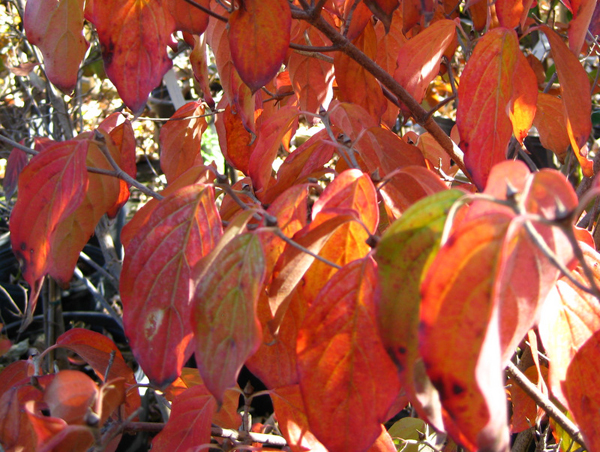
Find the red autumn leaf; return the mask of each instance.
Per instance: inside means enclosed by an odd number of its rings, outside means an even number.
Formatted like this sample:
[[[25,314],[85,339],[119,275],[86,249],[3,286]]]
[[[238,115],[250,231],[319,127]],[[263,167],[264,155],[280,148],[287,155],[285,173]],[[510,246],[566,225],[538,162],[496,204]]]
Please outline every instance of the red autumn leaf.
[[[173,182],[168,185],[160,194],[165,198],[180,189],[190,185],[201,184],[206,184],[210,182],[214,179],[214,169],[206,166],[194,166],[188,170]],[[149,219],[153,211],[157,208],[160,203],[158,199],[152,198],[141,208],[139,209],[133,217],[124,227],[121,234],[121,242],[126,249],[130,242],[143,226]]]
[[[48,405],[51,415],[54,417],[63,419],[67,424],[79,424],[84,425],[86,422],[86,415],[98,395],[98,388],[95,383],[90,377],[83,373],[75,370],[62,370],[56,374],[54,378],[45,391],[44,400]]]
[[[73,328],[60,336],[57,340],[55,347],[65,348],[76,353],[92,367],[98,377],[103,381],[109,364],[111,360],[110,356],[114,352],[115,356],[110,367],[108,374],[108,381],[121,377],[125,378],[127,393],[125,408],[125,416],[127,417],[136,411],[140,405],[140,397],[137,389],[133,388],[137,383],[132,370],[128,366],[119,350],[111,340],[102,334],[79,328]]]
[[[355,104],[364,108],[373,119],[379,124],[381,118],[387,107],[387,102],[379,83],[372,74],[367,71],[364,67],[344,53],[340,52],[336,52],[334,59],[334,66],[339,92],[338,97],[343,101]],[[370,58],[375,58],[377,51],[377,40],[373,26],[369,21],[363,32],[353,43]]]
[[[261,327],[256,314],[256,305],[265,275],[265,264],[264,253],[259,240],[254,234],[243,234],[237,236],[224,246],[210,266],[203,273],[202,277],[196,281],[197,285],[192,301],[191,325],[195,338],[195,355],[200,373],[207,388],[221,405],[226,390],[236,384],[236,379],[243,364],[256,350],[261,342]]]
[[[201,185],[192,185],[180,189],[163,199],[127,246],[120,282],[121,296],[124,308],[124,327],[134,354],[149,379],[160,387],[164,387],[177,378],[183,366],[193,352],[191,341],[193,333],[189,320],[192,296],[190,288],[193,278],[192,270],[198,261],[214,248],[222,233],[220,218],[216,210],[212,188]]]
[[[311,177],[317,179],[327,172],[331,172],[324,166],[332,159],[335,149],[334,145],[326,142],[327,132],[324,130],[317,133],[287,156],[277,173],[277,182],[269,188],[261,201],[265,203],[270,203],[294,184],[305,183]]]
[[[165,4],[175,21],[175,29],[190,33],[196,35],[202,35],[208,26],[209,19],[209,15],[205,12],[183,0],[166,0]],[[210,9],[210,0],[195,0],[195,2],[207,9]]]
[[[248,86],[241,79],[233,63],[228,35],[228,23],[216,20],[214,21],[209,21],[209,26],[206,32],[208,42],[215,56],[215,61],[225,96],[234,113],[239,114],[245,127],[250,131],[255,132],[255,114],[256,102],[255,97]],[[213,2],[213,10],[220,14],[228,14],[215,2]]]
[[[397,448],[391,436],[383,424],[380,427],[380,434],[375,441],[371,447],[369,448],[368,452],[396,452]]]
[[[502,369],[497,307],[491,295],[497,255],[501,247],[510,218],[505,213],[491,213],[459,224],[432,262],[422,285],[421,320],[419,331],[420,350],[430,379],[439,392],[442,405],[455,423],[446,427],[449,434],[459,443],[469,450],[508,450],[508,428]],[[470,344],[466,348],[458,344]]]
[[[140,2],[133,0],[93,0],[86,3],[85,18],[95,25],[103,51],[104,66],[106,73],[117,89],[122,100],[133,112],[137,113],[144,109],[149,92],[160,84],[163,76],[173,65],[165,50],[171,41],[171,34],[175,28],[174,20],[159,0]]]
[[[458,165],[452,165],[452,160],[448,154],[435,139],[430,133],[427,132],[420,135],[418,139],[417,146],[421,151],[423,155],[433,169],[434,168],[438,173],[451,177],[455,175],[458,170]]]
[[[11,198],[17,189],[18,178],[23,169],[28,164],[28,157],[25,152],[17,148],[13,148],[7,160],[4,178],[2,184],[4,190],[5,196],[7,200]]]
[[[377,64],[390,74],[394,74],[397,67],[397,56],[402,46],[407,40],[402,31],[403,22],[402,19],[402,11],[399,7],[393,14],[393,18],[390,30],[385,30],[383,23],[378,23],[374,26],[377,37],[377,54],[375,60]],[[390,129],[395,126],[399,111],[399,107],[387,99],[387,108],[382,118],[382,122],[387,125]]]
[[[352,140],[356,140],[364,130],[378,126],[378,122],[362,107],[354,103],[333,101],[330,106],[328,113],[332,124],[337,127]]]
[[[279,387],[272,392],[271,397],[277,417],[278,424],[285,439],[293,452],[302,452],[309,450],[316,452],[326,452],[327,450],[319,440],[314,435],[310,430],[300,389],[299,384],[288,385],[290,386]]]
[[[555,153],[560,161],[564,163],[570,143],[569,136],[566,129],[566,114],[564,105],[562,100],[554,96],[539,92],[538,96],[536,113],[533,124],[539,132],[540,140],[543,147],[550,150]]]
[[[379,189],[384,202],[387,213],[392,218],[400,218],[403,212],[416,202],[421,199],[438,192],[447,190],[447,186],[441,180],[438,175],[424,167],[419,166],[409,165],[395,171],[387,176],[388,182]]]
[[[394,12],[399,6],[399,0],[365,0],[364,2],[369,8],[372,12],[383,24],[385,26],[386,32],[389,32],[392,20],[392,16]]]
[[[561,384],[563,392],[568,402],[569,409],[576,423],[580,426],[582,435],[585,441],[585,445],[588,450],[597,450],[600,445],[600,439],[597,434],[597,427],[600,420],[600,378],[600,358],[599,354],[600,344],[600,332],[597,331],[579,348],[571,360],[566,373],[566,380]]]
[[[206,32],[201,37],[194,37],[194,46],[192,51],[190,54],[190,64],[196,80],[202,92],[202,97],[212,111],[215,109],[215,102],[211,94],[208,69],[207,39]]]
[[[312,208],[312,217],[314,221],[318,214],[329,209],[352,209],[356,211],[359,217],[365,226],[370,232],[374,233],[378,225],[379,219],[379,211],[376,206],[377,202],[377,194],[374,186],[369,176],[361,171],[355,169],[351,169],[343,172],[339,175],[328,185],[319,198],[314,204]]]
[[[582,168],[584,175],[589,177],[593,176],[593,166],[591,161],[587,159],[587,152],[586,143],[591,131],[591,108],[590,85],[586,72],[576,56],[568,48],[557,34],[546,26],[539,27],[546,35],[550,44],[553,58],[561,87],[561,96],[567,116],[567,130],[573,150]]]
[[[235,113],[230,105],[226,105],[223,112],[215,124],[219,138],[220,147],[224,157],[231,166],[247,175],[249,172],[248,166],[251,155],[256,146],[257,141],[255,136],[248,131],[244,126],[241,116]]]
[[[511,433],[517,433],[530,428],[538,424],[538,420],[540,420],[544,412],[538,408],[534,400],[522,390],[515,381],[509,381],[510,387],[509,389],[512,406],[511,429]],[[532,383],[537,384],[538,376],[538,371],[536,366],[531,366],[523,372]],[[548,367],[541,367],[543,378],[547,379]]]
[[[291,13],[288,2],[284,0],[244,0],[229,18],[229,43],[233,62],[241,78],[250,88],[253,93],[268,83],[278,72],[286,55],[290,41]]]
[[[463,195],[455,189],[438,193],[418,202],[410,208],[391,226],[387,229],[378,245],[375,258],[378,264],[378,276],[381,289],[381,294],[377,304],[377,316],[381,337],[384,345],[396,364],[402,384],[413,404],[422,415],[427,415],[429,421],[438,428],[443,428],[441,419],[435,419],[428,398],[434,396],[419,389],[414,368],[419,355],[418,348],[418,335],[420,304],[420,285],[440,245],[439,243],[448,211],[455,201]]]
[[[585,42],[589,28],[592,22],[592,19],[596,5],[596,1],[590,0],[580,0],[572,2],[572,8],[573,18],[569,23],[568,35],[569,39],[569,47],[573,53],[577,56],[581,53],[583,45]]]
[[[29,401],[43,401],[43,392],[39,389],[28,384],[15,387],[7,388],[0,398],[0,444],[7,450],[18,450],[18,448],[23,448],[20,450],[35,450],[37,442],[35,433],[26,412],[22,409],[22,405]]]
[[[68,141],[54,144],[33,158],[24,169],[19,178],[19,196],[11,214],[10,228],[12,248],[22,267],[24,279],[30,284],[32,290],[27,310],[26,324],[31,320],[41,282],[48,269],[51,235],[62,220],[73,212],[83,200],[87,188],[88,180],[85,162],[88,145],[86,141]]]
[[[290,77],[294,91],[298,97],[300,110],[312,113],[318,113],[321,106],[327,110],[333,94],[332,86],[334,77],[333,65],[329,62],[303,54],[294,51],[290,56],[288,64],[288,68]],[[325,38],[313,27],[309,27],[306,31],[308,37],[313,46],[326,46],[331,45],[331,42]],[[294,40],[299,44],[305,44],[305,40],[303,34],[301,39]],[[313,123],[317,120],[312,117],[307,117],[308,121]]]
[[[280,109],[276,115],[261,123],[258,133],[258,137],[256,145],[249,159],[248,170],[256,192],[260,192],[268,187],[272,170],[271,166],[276,157],[283,138],[297,120],[298,112],[297,107],[293,106],[287,106]]]
[[[129,193],[127,184],[123,181],[114,177],[92,173],[88,173],[88,187],[83,199],[75,211],[61,220],[55,229],[51,237],[48,267],[48,274],[66,287],[71,279],[81,251],[94,232],[96,226],[104,214],[116,212],[127,200]],[[86,163],[88,167],[93,167],[106,170],[114,170],[101,149],[93,140],[93,134],[82,134],[76,138],[89,141]],[[121,162],[125,157],[112,139],[110,133],[105,132],[104,144],[106,148],[116,162]],[[116,135],[119,130],[113,129]],[[127,124],[131,127],[128,122],[121,125]]]
[[[524,9],[524,0],[498,0],[495,4],[496,12],[500,26],[509,29],[514,29],[520,24]]]
[[[211,437],[211,425],[214,413],[218,410],[216,400],[204,385],[197,385],[188,389],[176,398],[173,402],[171,416],[166,426],[152,441],[152,449],[161,452],[183,452],[199,446],[209,444]]]
[[[125,378],[120,377],[108,381],[101,385],[99,389],[94,411],[97,413],[100,420],[98,424],[104,425],[108,419],[120,406],[126,402],[126,383]]]
[[[297,349],[300,386],[311,431],[329,450],[365,450],[372,445],[379,435],[388,410],[400,388],[395,367],[385,351],[377,333],[377,326],[375,313],[376,265],[371,257],[353,262],[344,267],[330,279],[309,309],[299,332]]]
[[[514,78],[517,82],[514,84],[512,97],[508,114],[512,124],[514,136],[522,144],[530,129],[533,123],[536,112],[536,105],[538,94],[536,76],[524,55],[520,52],[517,52],[517,60],[514,70]]]
[[[44,58],[45,72],[51,82],[65,93],[72,93],[77,83],[79,67],[81,63],[89,45],[83,35],[84,14],[83,16],[84,0],[42,0],[27,3],[25,8],[24,25],[29,42],[39,47]]]
[[[169,121],[161,128],[160,135],[161,154],[160,159],[161,167],[169,183],[173,181],[191,167],[197,164],[202,164],[201,143],[202,134],[207,127],[206,120],[202,116],[205,110],[201,101],[188,103],[176,111]]]
[[[506,159],[506,151],[512,132],[512,127],[507,112],[512,96],[513,88],[513,75],[519,49],[519,45],[516,33],[511,30],[498,28],[489,31],[479,41],[463,72],[458,94],[460,102],[457,112],[457,124],[461,139],[460,146],[465,154],[465,163],[479,189],[483,189],[492,166]]]
[[[557,283],[554,290],[550,293],[544,306],[539,326],[540,337],[551,361],[549,370],[550,388],[554,396],[564,405],[568,408],[570,401],[565,391],[565,385],[578,384],[584,383],[576,381],[566,383],[568,370],[577,352],[589,341],[598,340],[597,332],[600,331],[600,307],[596,298],[578,288],[570,281],[563,277]],[[594,249],[587,245],[580,242],[585,260],[592,270],[597,284],[600,280],[600,257]],[[590,285],[581,267],[579,266],[572,273],[575,279],[586,286]],[[596,383],[587,381],[582,389],[592,391],[591,385]]]
[[[456,22],[444,19],[433,23],[416,36],[406,42],[400,49],[397,59],[397,67],[394,73],[394,77],[419,104],[423,100],[426,90],[431,82],[438,74],[440,69],[441,57],[455,37]]]

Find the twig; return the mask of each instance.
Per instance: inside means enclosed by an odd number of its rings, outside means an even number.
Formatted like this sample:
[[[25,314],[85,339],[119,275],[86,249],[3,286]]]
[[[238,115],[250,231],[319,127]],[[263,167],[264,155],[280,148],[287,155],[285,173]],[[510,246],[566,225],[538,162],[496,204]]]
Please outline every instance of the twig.
[[[102,295],[92,283],[86,278],[77,266],[74,271],[76,278],[83,282],[86,287],[96,301],[100,303],[113,319],[117,322],[120,327],[123,327],[123,323],[121,318],[116,312],[110,304]]]
[[[228,22],[228,19],[199,4],[193,0],[184,0],[184,1],[198,9],[215,18],[219,20],[224,22]]]
[[[339,50],[339,47],[334,45],[332,46],[312,46],[299,44],[290,42],[289,47],[292,49],[307,52],[330,52]]]
[[[543,394],[529,380],[510,360],[506,369],[509,375],[529,397],[533,399],[537,405],[543,409],[546,413],[560,425],[562,429],[566,432],[577,442],[585,447],[585,442],[577,426],[569,419]]]

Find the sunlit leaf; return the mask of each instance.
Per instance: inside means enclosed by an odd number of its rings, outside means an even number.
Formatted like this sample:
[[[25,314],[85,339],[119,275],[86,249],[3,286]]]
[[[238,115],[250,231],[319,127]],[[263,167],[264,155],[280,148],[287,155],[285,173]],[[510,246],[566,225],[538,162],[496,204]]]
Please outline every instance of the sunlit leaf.
[[[39,47],[44,58],[45,72],[51,82],[66,93],[70,94],[75,88],[78,78],[78,70],[89,45],[83,35],[84,13],[84,0],[39,0],[25,3],[24,25],[28,41]]]
[[[161,160],[160,161],[161,167],[169,183],[176,179],[177,177],[196,164],[202,164],[201,147],[201,142],[202,134],[207,126],[206,120],[200,116],[204,114],[204,107],[200,101],[188,103],[179,109],[164,126],[160,130]]]
[[[88,146],[87,141],[67,141],[52,145],[32,159],[19,176],[19,196],[11,214],[10,228],[12,248],[22,267],[24,279],[30,284],[32,291],[27,309],[27,323],[31,320],[41,282],[48,269],[51,236],[60,222],[77,208],[84,198],[87,189],[88,179],[85,165]]]
[[[521,144],[527,135],[533,123],[536,112],[536,104],[538,94],[536,76],[524,55],[520,52],[517,52],[517,60],[514,70],[514,76],[517,81],[514,86],[510,107],[509,114],[513,128],[514,135]]]
[[[192,269],[200,259],[212,250],[222,233],[220,219],[216,209],[212,188],[199,185],[192,185],[178,190],[161,201],[148,220],[127,246],[120,284],[121,293],[124,309],[124,327],[134,354],[150,380],[160,387],[167,385],[177,378],[184,364],[193,352],[191,341],[193,332],[189,320],[192,299],[191,286],[193,278]]]
[[[269,82],[278,72],[286,55],[290,40],[291,14],[288,2],[284,0],[244,0],[239,8],[232,13],[229,19],[229,30],[228,34],[232,60],[242,80],[255,92]]]
[[[311,430],[323,444],[331,450],[364,450],[373,444],[381,432],[380,424],[386,420],[385,416],[399,389],[399,384],[395,367],[385,351],[377,333],[377,326],[375,314],[376,266],[371,257],[349,263],[332,277],[309,309],[299,332],[297,351],[300,386]]]
[[[236,379],[243,364],[257,349],[261,342],[261,326],[256,314],[256,308],[260,289],[265,276],[265,264],[264,253],[257,237],[252,234],[243,234],[235,237],[222,249],[213,265],[205,271],[197,286],[192,302],[191,326],[195,337],[196,360],[205,385],[221,405],[226,389],[235,385]]]
[[[160,84],[163,76],[173,64],[167,54],[166,48],[171,41],[170,35],[175,29],[175,23],[172,17],[166,10],[162,2],[158,0],[150,0],[142,2],[137,0],[90,0],[86,2],[85,18],[95,25],[102,48],[105,72],[116,87],[123,102],[134,112],[141,112],[151,91]]]
[[[501,28],[496,28],[485,34],[478,42],[463,72],[458,94],[460,101],[457,112],[457,124],[461,139],[460,146],[465,154],[465,163],[479,189],[483,189],[492,166],[506,159],[506,151],[512,132],[512,127],[507,111],[512,97],[513,87],[513,75],[519,49],[518,37],[514,31]]]

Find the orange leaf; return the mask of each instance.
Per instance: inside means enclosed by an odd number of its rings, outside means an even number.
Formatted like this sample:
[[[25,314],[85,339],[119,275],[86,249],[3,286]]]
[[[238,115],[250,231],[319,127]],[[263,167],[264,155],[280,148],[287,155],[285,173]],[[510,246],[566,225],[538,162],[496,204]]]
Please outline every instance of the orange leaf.
[[[589,177],[593,176],[593,164],[587,157],[586,143],[591,131],[591,108],[590,85],[587,74],[577,57],[573,54],[556,33],[546,26],[539,27],[546,35],[550,44],[553,58],[561,87],[561,96],[567,116],[567,130],[571,144],[585,176]]]
[[[222,233],[221,222],[215,206],[213,189],[202,185],[192,185],[180,189],[163,199],[127,246],[120,282],[121,296],[124,308],[124,327],[134,354],[140,365],[151,381],[162,388],[178,377],[184,364],[192,354],[191,340],[193,332],[188,320],[190,314],[192,295],[190,288],[193,278],[192,269],[197,262],[214,248]]]
[[[536,113],[533,124],[537,129],[539,133],[541,143],[543,147],[550,150],[555,153],[561,162],[564,163],[570,143],[569,135],[566,129],[566,116],[565,107],[562,100],[549,94],[539,93],[538,96]]]
[[[249,160],[248,169],[254,188],[258,192],[267,188],[270,180],[272,169],[272,164],[277,155],[277,152],[284,137],[297,120],[298,110],[296,106],[287,106],[280,109],[277,114],[273,116],[261,124],[258,133],[258,138]]]
[[[35,450],[37,442],[35,432],[26,412],[22,408],[23,404],[30,400],[39,402],[43,401],[43,391],[28,384],[11,388],[7,388],[0,398],[0,444],[7,450]]]
[[[204,108],[201,101],[188,103],[176,111],[171,118],[160,130],[160,143],[161,147],[160,164],[169,184],[191,167],[197,164],[202,164],[201,147],[201,140],[202,134],[207,127],[206,119],[197,116],[204,114]]]
[[[159,452],[184,452],[210,443],[211,437],[211,427],[213,416],[217,409],[217,404],[214,398],[204,385],[197,385],[186,390],[173,401],[171,416],[165,427],[152,441],[152,450]]]
[[[430,379],[439,392],[442,405],[455,423],[446,427],[452,438],[469,450],[508,450],[508,428],[501,360],[497,307],[492,297],[493,278],[497,259],[510,218],[504,213],[490,213],[484,217],[480,216],[468,221],[462,221],[443,246],[430,266],[422,287],[421,320],[419,331],[420,350]],[[458,344],[470,344],[466,348]]]
[[[83,27],[84,19],[83,14],[84,0],[42,0],[27,3],[23,20],[29,42],[39,47],[43,54],[46,74],[52,83],[65,93],[72,93],[77,83],[79,67],[89,46],[83,35]]]
[[[221,405],[226,390],[236,384],[236,380],[243,363],[257,350],[261,342],[261,326],[256,314],[257,301],[265,275],[265,257],[259,240],[254,234],[243,234],[237,236],[224,246],[212,264],[203,274],[197,285],[192,302],[192,328],[195,336],[196,360],[205,385]]]
[[[517,140],[522,144],[530,129],[533,123],[536,112],[536,105],[538,94],[536,76],[524,55],[520,52],[517,52],[517,60],[514,70],[514,79],[517,81],[514,84],[512,97],[510,105],[510,109],[508,113],[512,124],[514,134]]]
[[[511,381],[510,391],[512,407],[511,429],[511,433],[517,433],[537,425],[542,413],[540,413],[535,401],[520,388],[516,382]],[[538,376],[538,371],[536,366],[530,366],[524,373],[532,383],[537,384]],[[543,378],[547,379],[548,367],[541,367]]]
[[[600,445],[600,439],[597,434],[597,427],[600,420],[600,377],[600,358],[599,354],[600,344],[600,332],[597,331],[580,347],[572,358],[566,373],[566,379],[562,384],[562,390],[568,402],[569,409],[576,423],[580,427],[587,450],[597,450]]]
[[[175,21],[175,29],[190,33],[196,35],[202,35],[208,26],[209,20],[209,15],[203,11],[188,3],[184,0],[166,0],[165,4]],[[198,4],[210,10],[210,0],[193,0]]]
[[[45,391],[44,399],[48,406],[53,417],[62,418],[67,424],[79,424],[84,425],[86,422],[86,415],[98,395],[98,388],[92,379],[84,373],[74,370],[62,370],[56,374],[54,378]]]
[[[125,378],[127,393],[125,409],[125,417],[129,416],[139,408],[140,404],[140,398],[138,390],[132,388],[137,384],[133,372],[129,367],[114,342],[104,335],[92,331],[79,328],[73,328],[60,336],[57,340],[55,347],[65,348],[78,354],[83,360],[87,362],[103,382],[110,359],[111,353],[114,352],[115,356],[110,367],[108,374],[108,381],[121,377]]]
[[[314,113],[318,113],[321,106],[327,110],[333,94],[332,86],[334,77],[334,69],[332,64],[317,58],[303,54],[294,51],[291,53],[288,64],[288,68],[290,77],[294,91],[298,97],[299,101],[300,110]],[[331,42],[325,38],[313,27],[309,27],[306,32],[313,46],[326,46],[331,45]],[[305,43],[304,35],[302,39],[298,39],[294,42],[301,44]],[[313,123],[316,118],[309,117],[308,120]]]
[[[523,0],[497,0],[495,4],[496,12],[501,27],[510,29],[514,29],[520,24],[524,9]]]
[[[291,12],[287,0],[242,0],[239,8],[232,13],[228,21],[229,30],[228,34],[232,60],[241,78],[250,87],[252,94],[272,80],[280,69],[287,52],[290,40],[291,18]]]
[[[488,175],[492,167],[506,158],[506,151],[512,132],[512,127],[507,112],[513,94],[513,76],[519,50],[519,45],[516,33],[512,30],[496,28],[485,34],[479,41],[462,74],[458,95],[460,100],[457,112],[457,124],[461,139],[460,147],[464,150],[466,166],[471,173],[477,187],[481,190],[485,186]]]
[[[376,265],[371,257],[352,262],[344,267],[330,279],[309,309],[299,332],[297,349],[300,386],[311,430],[329,450],[365,450],[372,445],[379,435],[388,410],[400,389],[395,367],[385,351],[378,335],[375,315]]]
[[[554,289],[548,297],[540,321],[539,327],[540,337],[551,361],[549,370],[550,386],[553,395],[564,405],[569,408],[572,399],[578,405],[577,399],[567,397],[568,387],[572,384],[584,384],[575,380],[567,383],[569,368],[577,353],[586,343],[596,341],[598,347],[598,333],[600,329],[600,307],[595,297],[578,289],[573,283],[563,277],[557,283]],[[600,257],[594,249],[587,245],[580,242],[584,257],[588,265],[592,269],[596,283],[600,283]],[[585,285],[590,286],[580,265],[572,273],[576,280]],[[582,389],[591,391],[589,380]]]
[[[392,16],[394,12],[399,6],[399,0],[364,0],[364,2],[369,8],[372,12],[383,24],[385,26],[386,32],[389,32],[392,20]]]
[[[400,49],[397,59],[397,68],[393,76],[415,99],[419,104],[423,100],[426,90],[430,83],[439,73],[441,58],[443,54],[455,37],[456,22],[444,19],[436,22],[426,28],[416,36],[406,42]]]
[[[171,67],[172,63],[165,50],[171,41],[171,34],[176,27],[171,15],[165,9],[161,1],[153,0],[142,2],[135,0],[91,0],[86,3],[85,18],[95,25],[103,51],[104,67],[107,75],[116,87],[123,102],[135,113],[139,113],[144,108],[149,92],[160,84],[163,76]]]
[[[277,417],[278,424],[284,437],[288,443],[293,452],[304,452],[308,450],[315,452],[327,452],[327,449],[319,441],[310,430],[299,385],[294,384],[283,387],[279,387],[272,392],[271,397]]]
[[[224,107],[224,112],[218,116],[218,120],[215,124],[219,138],[220,147],[224,157],[231,166],[247,175],[249,173],[248,166],[251,155],[256,146],[256,137],[247,130],[244,126],[241,116],[235,113],[231,106],[228,104]],[[219,107],[223,106],[221,101]]]
[[[34,310],[42,279],[48,270],[51,235],[62,220],[75,211],[84,198],[87,189],[88,181],[86,166],[86,157],[88,146],[86,141],[67,141],[52,145],[34,157],[24,169],[19,178],[19,196],[11,214],[10,228],[12,248],[23,269],[23,276],[33,289],[27,309],[26,325],[30,322]]]
[[[334,59],[334,66],[339,92],[338,97],[343,101],[356,104],[364,108],[373,119],[379,124],[381,118],[387,107],[387,101],[383,94],[382,89],[375,77],[370,73],[361,65],[343,52],[336,52]],[[363,32],[353,43],[370,58],[375,58],[377,51],[377,40],[373,26],[369,21]]]

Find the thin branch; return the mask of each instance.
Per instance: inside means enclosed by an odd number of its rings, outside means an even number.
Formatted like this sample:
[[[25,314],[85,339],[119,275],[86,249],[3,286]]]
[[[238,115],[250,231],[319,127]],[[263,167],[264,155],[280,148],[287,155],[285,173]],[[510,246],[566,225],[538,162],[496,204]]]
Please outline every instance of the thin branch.
[[[123,326],[123,322],[121,318],[110,304],[102,295],[92,283],[86,278],[78,267],[75,267],[74,274],[78,280],[82,281],[95,300],[100,303],[103,307],[109,314],[118,324],[122,328]]]
[[[314,46],[298,44],[290,42],[289,46],[291,49],[298,50],[306,52],[329,52],[338,51],[339,47],[334,45],[330,46]]]
[[[395,79],[343,36],[321,16],[313,17],[310,13],[292,7],[292,18],[308,21],[320,31],[335,45],[339,47],[341,51],[357,62],[377,79],[410,110],[415,121],[426,129],[443,148],[448,155],[454,160],[469,180],[473,181],[471,176],[464,163],[462,153],[450,138],[416,101]]]
[[[278,226],[273,228],[268,228],[272,232],[278,237],[284,241],[291,246],[297,249],[330,266],[337,269],[341,269],[342,267],[328,260],[299,244],[285,235]]]
[[[534,400],[536,404],[540,407],[553,419],[577,442],[585,447],[585,442],[577,426],[569,419],[543,394],[537,388],[510,360],[506,370],[512,380],[514,380],[525,393]]]
[[[334,61],[332,57],[325,55],[324,54],[312,51],[306,51],[302,50],[294,49],[296,53],[316,58],[324,61],[328,63],[333,64]]]

